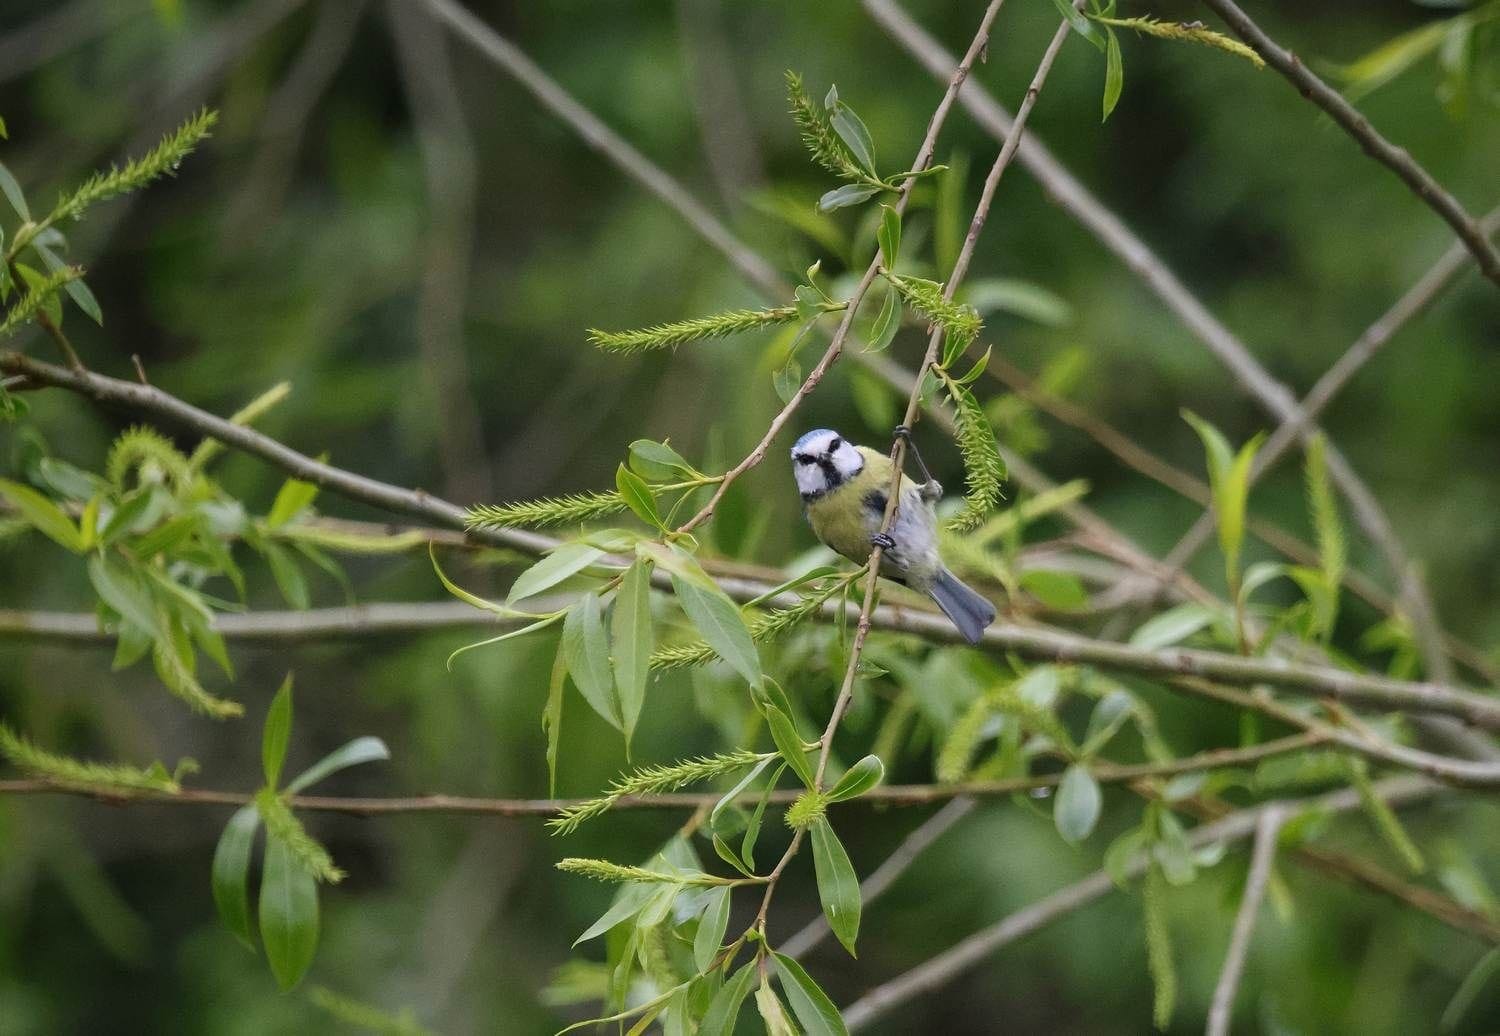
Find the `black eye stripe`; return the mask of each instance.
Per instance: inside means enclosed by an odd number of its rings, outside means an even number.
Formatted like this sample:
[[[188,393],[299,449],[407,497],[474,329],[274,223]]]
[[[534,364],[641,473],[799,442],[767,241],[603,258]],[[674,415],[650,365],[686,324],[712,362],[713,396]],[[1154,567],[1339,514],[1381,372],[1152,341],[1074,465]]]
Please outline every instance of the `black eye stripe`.
[[[842,444],[842,439],[839,437],[835,437],[830,441],[828,449],[832,452],[838,450]]]
[[[793,457],[797,463],[805,465],[815,463],[816,459],[810,455],[804,454],[797,454]]]

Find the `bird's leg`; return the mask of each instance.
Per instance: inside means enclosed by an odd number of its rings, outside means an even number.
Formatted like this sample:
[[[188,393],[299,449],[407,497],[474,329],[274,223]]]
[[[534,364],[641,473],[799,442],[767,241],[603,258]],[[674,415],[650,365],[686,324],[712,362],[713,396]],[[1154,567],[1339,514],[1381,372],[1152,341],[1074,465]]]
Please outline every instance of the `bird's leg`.
[[[909,427],[901,424],[894,429],[894,437],[905,441],[908,450],[922,476],[923,482],[919,489],[920,496],[925,502],[934,503],[943,497],[943,488],[939,482],[932,477],[916,445]]]
[[[896,546],[895,541],[889,533],[882,533],[872,535],[870,541],[872,545],[878,547],[884,552],[892,551]]]

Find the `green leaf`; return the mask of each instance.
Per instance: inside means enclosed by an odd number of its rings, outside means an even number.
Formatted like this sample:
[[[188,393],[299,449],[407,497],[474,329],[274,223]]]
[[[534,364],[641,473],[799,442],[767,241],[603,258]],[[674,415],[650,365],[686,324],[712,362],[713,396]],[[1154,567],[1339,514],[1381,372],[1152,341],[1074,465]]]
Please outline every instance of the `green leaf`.
[[[877,233],[879,246],[883,256],[885,269],[894,270],[898,258],[902,232],[902,221],[900,213],[892,206],[882,205],[882,223]]]
[[[757,987],[755,997],[757,1007],[765,1027],[767,1036],[797,1036],[796,1030],[786,1012],[784,1007],[772,988],[763,982]]]
[[[292,675],[288,673],[268,709],[263,729],[262,742],[262,754],[263,770],[267,787],[274,789],[278,787],[280,775],[288,748],[292,724]]]
[[[548,695],[543,715],[543,727],[547,737],[546,755],[549,778],[549,796],[555,797],[558,752],[562,727],[563,695],[567,674],[567,663],[563,646],[560,640],[549,679]]]
[[[102,311],[96,298],[81,278],[75,277],[64,283],[63,289],[83,312],[101,326],[103,322]],[[34,240],[31,245],[41,256],[45,264],[54,272],[60,272],[67,269],[67,264],[48,247],[44,244]]]
[[[571,944],[575,947],[582,943],[605,933],[638,914],[657,891],[651,886],[641,883],[622,885],[608,910]]]
[[[255,947],[254,935],[251,929],[248,896],[248,872],[255,834],[260,822],[259,812],[254,804],[242,807],[233,814],[224,829],[217,844],[211,868],[211,884],[213,897],[219,916],[227,928],[253,953]]]
[[[1123,61],[1120,47],[1115,32],[1106,28],[1106,66],[1105,81],[1102,104],[1103,110],[1102,121],[1107,120],[1117,104],[1123,88]]]
[[[746,877],[753,877],[753,872],[749,866],[737,856],[732,847],[717,833],[713,833],[711,843],[718,856],[735,870]]]
[[[23,220],[30,221],[32,218],[20,185],[4,164],[0,162],[0,189],[14,210]]]
[[[888,290],[880,311],[871,329],[869,340],[864,351],[869,352],[881,352],[889,346],[900,326],[902,315],[902,307],[898,293],[893,290]]]
[[[103,602],[120,615],[122,619],[153,639],[164,637],[152,600],[129,570],[100,554],[89,559],[88,568],[91,583]]]
[[[814,773],[807,759],[807,751],[790,718],[780,709],[773,705],[767,705],[765,711],[769,728],[773,739],[781,755],[792,768],[806,787],[812,788],[814,784]]]
[[[1077,845],[1087,838],[1094,828],[1100,815],[1102,797],[1098,783],[1084,765],[1075,763],[1066,770],[1059,786],[1054,807],[1054,822],[1061,837],[1070,844]]]
[[[710,816],[710,824],[714,823],[722,813],[777,757],[773,755],[768,755],[752,767],[733,787],[720,798],[711,811]]]
[[[271,969],[280,987],[285,991],[294,988],[301,980],[312,963],[319,937],[319,914],[317,884],[312,874],[297,864],[285,843],[268,833],[259,901],[259,921],[262,940]]]
[[[831,123],[835,131],[862,167],[872,175],[875,175],[875,156],[873,139],[868,129],[858,115],[847,105],[837,99],[835,89],[830,87],[830,96],[833,100],[833,105],[827,105],[831,115]]]
[[[707,973],[721,946],[728,926],[731,902],[731,888],[721,887],[710,892],[707,898],[707,905],[700,920],[693,946],[694,961],[699,973]]]
[[[564,542],[516,578],[507,596],[507,603],[513,603],[543,592],[593,564],[606,553],[602,549],[580,542]]]
[[[1020,582],[1022,587],[1049,608],[1061,611],[1077,610],[1086,607],[1089,601],[1087,592],[1078,576],[1069,572],[1034,569],[1021,573]]]
[[[1262,438],[1259,434],[1245,443],[1236,454],[1232,452],[1228,442],[1218,430],[1190,411],[1184,410],[1183,416],[1199,435],[1205,446],[1222,553],[1224,557],[1227,579],[1232,587],[1238,583],[1239,555],[1243,540],[1250,471]]]
[[[612,620],[613,667],[625,737],[628,744],[632,736],[644,702],[649,671],[649,661],[654,645],[654,638],[650,599],[650,578],[651,566],[648,560],[638,558],[625,573],[615,601]]]
[[[379,738],[371,736],[361,736],[353,739],[324,757],[299,775],[287,785],[286,792],[296,794],[339,771],[369,762],[388,760],[391,754],[385,743]]]
[[[622,464],[617,467],[616,480],[617,490],[635,515],[648,524],[665,532],[666,528],[656,506],[655,499],[644,480],[633,472],[626,465]]]
[[[305,577],[295,556],[277,544],[265,541],[262,546],[264,556],[269,564],[273,578],[282,596],[293,609],[304,610],[310,607],[310,595]]]
[[[1130,645],[1147,650],[1154,650],[1179,643],[1214,622],[1221,615],[1216,609],[1194,602],[1188,602],[1167,610],[1153,617],[1136,630],[1129,640]]]
[[[608,635],[603,623],[600,599],[596,593],[589,593],[569,609],[564,624],[562,642],[569,673],[580,692],[592,708],[613,727],[623,733],[624,725],[619,702],[614,690],[614,683],[610,665]]]
[[[74,554],[81,554],[85,552],[82,535],[78,527],[55,503],[32,488],[12,481],[0,479],[0,494],[12,504],[28,524]]]
[[[747,823],[741,846],[741,856],[750,868],[754,868],[754,849],[771,795],[777,786],[788,765],[784,761],[774,771],[759,799],[757,805]]]
[[[827,794],[830,802],[838,802],[855,798],[862,795],[880,783],[884,775],[884,768],[879,758],[874,755],[867,755],[850,767]]]
[[[151,493],[142,491],[130,495],[117,507],[113,510],[99,535],[98,542],[99,547],[107,547],[131,530],[134,525],[151,506],[152,498]]]
[[[827,995],[814,981],[797,961],[783,953],[773,951],[777,972],[792,1009],[807,1036],[847,1036],[847,1030],[838,1010]]]
[[[1500,974],[1500,947],[1495,947],[1481,957],[1462,982],[1442,1014],[1439,1027],[1442,1032],[1451,1032],[1456,1029],[1480,993],[1496,974]]]
[[[762,685],[763,677],[758,652],[738,607],[711,580],[705,585],[673,570],[672,581],[679,605],[710,647],[754,688]]]
[[[817,206],[820,211],[827,212],[860,204],[880,192],[881,188],[859,184],[847,184],[827,192],[820,198]]]
[[[820,817],[810,826],[817,884],[821,903],[830,927],[851,956],[857,956],[855,946],[860,922],[862,903],[859,882],[845,850],[825,817]]]
[[[287,479],[280,488],[266,520],[268,526],[274,529],[284,525],[299,514],[312,503],[319,493],[319,487],[312,483],[296,479]]]
[[[698,1036],[732,1036],[739,1013],[757,974],[757,963],[752,960],[741,967],[719,990],[710,1002],[698,1029]]]
[[[1105,48],[1105,42],[1099,29],[1080,11],[1075,8],[1070,0],[1053,0],[1060,14],[1069,24],[1072,29],[1102,52]]]
[[[699,474],[695,468],[666,443],[645,439],[637,439],[629,445],[630,465],[633,470],[644,478],[660,481],[679,475],[691,478]]]

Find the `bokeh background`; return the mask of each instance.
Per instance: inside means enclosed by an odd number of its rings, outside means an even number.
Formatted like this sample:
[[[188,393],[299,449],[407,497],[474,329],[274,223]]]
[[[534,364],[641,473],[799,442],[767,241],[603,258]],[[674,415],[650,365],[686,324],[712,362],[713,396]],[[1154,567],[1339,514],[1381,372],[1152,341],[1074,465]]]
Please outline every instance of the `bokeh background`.
[[[469,504],[606,486],[632,438],[663,438],[710,465],[741,456],[776,409],[767,339],[748,337],[639,358],[603,356],[585,344],[586,327],[631,327],[760,301],[754,291],[673,212],[585,145],[499,69],[428,19],[423,3],[340,0],[7,0],[0,12],[0,157],[38,200],[141,147],[203,103],[223,112],[219,131],[171,182],[100,209],[68,232],[106,314],[102,330],[72,312],[68,328],[89,365],[128,378],[134,353],[157,385],[222,414],[283,379],[295,390],[261,427],[338,465]],[[1278,77],[1223,54],[1124,34],[1124,99],[1100,125],[1101,57],[1070,39],[1036,110],[1031,127],[1085,183],[1150,243],[1277,377],[1301,391],[1450,245],[1448,228]],[[941,88],[854,3],[475,3],[468,4],[604,121],[675,176],[790,278],[819,256],[833,275],[874,239],[855,216],[813,214],[827,179],[806,161],[785,111],[782,70],[799,69],[817,97],[831,80],[867,120],[889,164],[913,152]],[[263,1033],[332,1024],[303,994],[286,995],[214,919],[207,867],[226,812],[38,796],[0,803],[0,1033]],[[645,856],[682,818],[636,812],[598,822],[562,845],[536,821],[419,816],[309,821],[351,876],[324,897],[324,939],[311,981],[447,1032],[543,1033],[580,1016],[539,996],[610,893],[551,870],[560,855]],[[1488,652],[1500,641],[1500,294],[1470,271],[1339,396],[1324,424],[1378,494],[1410,552],[1423,560],[1443,624]],[[545,795],[541,712],[553,642],[526,641],[442,663],[469,635],[456,633],[238,648],[235,694],[257,718],[287,669],[298,674],[293,768],[359,733],[383,736],[395,758],[336,778],[343,794]],[[1049,323],[993,312],[985,336],[1005,358],[1181,466],[1201,473],[1201,449],[1177,409],[1191,406],[1239,441],[1270,421],[1156,299],[1016,167],[1006,177],[974,263],[974,277],[1022,279],[1064,302],[1069,319]],[[1262,924],[1243,993],[1262,1032],[1425,1033],[1483,946],[1400,907],[1288,867],[1292,915]],[[1102,831],[1077,852],[1060,844],[1047,819],[1006,800],[985,805],[868,912],[857,963],[828,943],[810,962],[839,1003],[1094,867],[1132,806],[1112,792]],[[1136,899],[1117,894],[1014,946],[883,1024],[883,1031],[1134,1033],[1149,1027],[1150,995]],[[89,756],[202,761],[204,786],[250,789],[258,780],[258,721],[214,726],[164,696],[145,667],[112,675],[109,650],[0,641],[0,711],[45,744]],[[1476,98],[1459,114],[1442,105],[1430,61],[1362,99],[1363,109],[1476,212],[1497,201],[1500,115]],[[1087,478],[1090,504],[1152,550],[1169,548],[1199,509],[1125,468],[1085,436],[1025,407],[996,405],[1001,436],[1056,479]],[[1442,13],[1404,1],[1250,4],[1251,12],[1313,63],[1346,62]],[[1171,899],[1183,993],[1175,1028],[1200,1028],[1234,911],[1235,870],[1225,866]],[[37,444],[82,467],[99,467],[110,438],[133,419],[61,393],[32,393],[29,420],[0,430],[7,476]],[[721,543],[777,565],[812,546],[778,450],[732,500]],[[710,689],[679,676],[655,685],[636,744],[638,761],[678,758],[720,744]],[[78,609],[92,601],[83,568],[29,538],[0,546],[0,607]],[[1018,102],[1057,16],[1045,0],[1010,0],[977,79],[1011,107]],[[1416,837],[1439,858],[1451,843],[1498,880],[1495,806],[1468,795],[1412,816]],[[559,773],[562,793],[591,794],[625,763],[618,738],[575,708]],[[796,424],[881,440],[883,406],[857,391],[842,364]],[[424,554],[348,563],[358,601],[441,598]],[[925,813],[860,811],[841,829],[857,868],[866,874]],[[1232,714],[1161,698],[1165,734],[1178,751],[1234,740]],[[1306,532],[1302,482],[1293,461],[1254,491],[1252,511]],[[960,110],[942,137],[939,160],[969,157],[968,206],[996,147]],[[230,455],[218,474],[251,508],[267,508],[283,476],[254,459]],[[982,5],[919,2],[908,9],[951,49],[962,50]],[[818,911],[810,874],[798,873],[776,904],[784,934]],[[925,454],[950,486],[962,481],[957,456],[932,432]],[[514,564],[455,566],[470,586],[502,586]],[[264,567],[250,566],[252,607],[284,608]],[[1379,616],[1351,601],[1339,637],[1351,647]],[[1194,19],[1196,4],[1126,5],[1123,13]],[[1356,536],[1352,561],[1389,586],[1376,554]],[[1336,829],[1347,845],[1381,851],[1357,820]],[[1476,1032],[1500,1026],[1493,995],[1470,1016]],[[343,603],[338,583],[314,576],[315,604]],[[898,776],[928,780],[931,758],[912,752]],[[324,495],[325,514],[386,517]],[[922,341],[907,330],[892,355],[912,365]],[[909,243],[931,230],[925,207],[907,222]],[[1206,550],[1196,573],[1216,586],[1218,559]]]

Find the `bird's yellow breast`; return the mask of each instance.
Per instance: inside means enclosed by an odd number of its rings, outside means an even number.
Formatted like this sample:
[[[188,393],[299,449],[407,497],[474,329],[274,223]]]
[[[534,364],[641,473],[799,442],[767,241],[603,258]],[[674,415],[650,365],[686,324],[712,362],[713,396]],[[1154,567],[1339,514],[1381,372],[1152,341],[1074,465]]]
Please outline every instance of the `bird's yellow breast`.
[[[871,503],[881,503],[889,491],[893,467],[889,457],[861,445],[859,451],[865,462],[860,472],[838,487],[809,503],[807,510],[808,519],[819,540],[840,554],[859,563],[867,558],[871,549],[870,536],[879,529],[882,507],[872,507]],[[910,479],[902,475],[902,492],[915,487]]]

